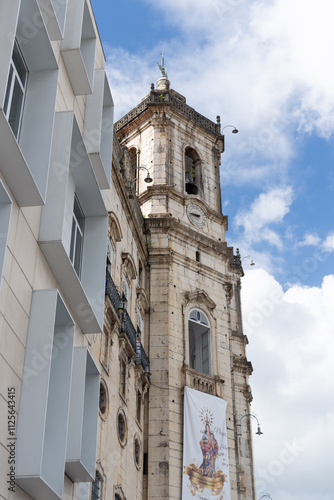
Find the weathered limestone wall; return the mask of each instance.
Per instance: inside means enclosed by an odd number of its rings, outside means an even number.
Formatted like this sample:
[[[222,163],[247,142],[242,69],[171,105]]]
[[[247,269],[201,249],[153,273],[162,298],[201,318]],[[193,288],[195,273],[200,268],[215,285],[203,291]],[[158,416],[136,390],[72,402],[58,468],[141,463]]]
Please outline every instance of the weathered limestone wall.
[[[184,367],[189,366],[188,319],[189,310],[193,307],[198,307],[206,313],[211,322],[211,357],[212,375],[223,381],[221,396],[228,401],[227,415],[232,498],[237,500],[238,464],[236,454],[236,425],[235,414],[241,415],[247,412],[248,404],[240,389],[245,389],[245,380],[238,377],[237,382],[240,387],[234,395],[236,388],[233,383],[232,332],[230,325],[230,317],[236,315],[235,302],[231,305],[229,298],[229,292],[238,281],[239,277],[228,271],[224,272],[226,268],[226,257],[215,250],[207,248],[201,252],[201,262],[196,262],[195,255],[198,245],[195,231],[185,230],[181,224],[175,225],[172,218],[149,219],[150,237],[151,288],[151,328],[150,356],[152,376],[152,383],[164,387],[160,390],[153,385],[150,389],[150,414],[149,459],[151,466],[149,477],[149,499],[158,488],[162,498],[181,498],[183,437],[183,407]],[[212,303],[197,295],[198,291],[205,293]],[[168,456],[168,474],[162,466]],[[193,301],[186,300],[187,294],[194,295]],[[244,355],[243,339],[239,347]],[[246,450],[247,442],[241,444],[242,449]]]

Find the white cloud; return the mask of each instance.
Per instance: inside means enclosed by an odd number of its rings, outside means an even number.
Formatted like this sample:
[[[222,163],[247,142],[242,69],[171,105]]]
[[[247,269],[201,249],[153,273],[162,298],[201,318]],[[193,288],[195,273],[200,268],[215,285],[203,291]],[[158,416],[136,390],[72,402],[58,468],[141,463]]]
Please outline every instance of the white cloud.
[[[109,82],[112,90],[113,98],[115,105],[115,118],[116,122],[120,118],[136,105],[140,103],[141,99],[149,93],[150,89],[150,83],[156,81],[156,74],[153,69],[153,67],[150,63],[152,59],[152,54],[147,54],[143,56],[132,54],[121,48],[112,48],[105,45],[106,59],[106,70]]]
[[[330,233],[327,237],[323,243],[322,247],[323,251],[328,252],[333,252],[334,250],[334,233]]]
[[[244,330],[249,339],[248,356],[253,365],[254,371],[250,381],[254,397],[252,409],[259,418],[264,435],[259,438],[254,436],[256,474],[258,487],[257,497],[266,492],[270,492],[274,500],[314,500],[318,498],[329,500],[332,494],[331,455],[331,444],[334,438],[334,404],[330,395],[334,393],[334,338],[332,333],[334,321],[334,275],[325,276],[321,287],[311,287],[295,286],[284,292],[281,286],[274,278],[262,269],[254,269],[246,273],[243,282],[242,294]],[[322,485],[317,497],[305,477],[311,477],[317,469],[317,483]],[[317,467],[316,463],[321,463],[321,468]]]
[[[286,126],[291,121],[291,110],[301,129],[309,130],[315,127],[320,135],[331,133],[334,127],[334,71],[331,64],[334,42],[332,23],[334,8],[333,0],[320,0],[316,3],[312,0],[249,0],[162,0],[159,4],[150,0],[152,6],[161,10],[168,21],[179,27],[189,45],[183,41],[182,46],[187,53],[181,50],[177,57],[180,67],[190,69],[188,81],[191,86],[192,76],[196,86],[201,87],[204,79],[209,85],[210,95],[225,94],[224,104],[229,108],[229,99],[232,93],[234,112],[240,111],[239,122],[254,128],[270,128],[272,116],[286,114],[283,118]],[[187,57],[196,60],[196,65],[183,63]],[[276,134],[276,146],[281,139]],[[238,104],[234,101],[238,94]],[[246,115],[246,120],[242,120],[242,115]]]
[[[235,218],[235,223],[237,227],[242,227],[244,232],[244,237],[248,245],[255,242],[264,241],[279,248],[282,246],[281,238],[278,233],[271,229],[270,225],[280,223],[289,211],[293,198],[293,192],[290,186],[285,188],[275,188],[266,193],[261,193],[252,204],[249,211],[242,211],[237,214]]]
[[[334,66],[330,64],[334,47],[334,31],[332,25],[334,6],[332,0],[320,0],[316,3],[311,0],[198,0],[146,0],[148,8],[157,10],[165,20],[179,30],[179,36],[172,39],[162,40],[150,52],[133,55],[117,49],[107,53],[107,65],[116,107],[116,120],[138,103],[149,91],[151,82],[155,83],[160,74],[156,64],[162,46],[165,52],[165,63],[172,87],[187,97],[190,105],[214,121],[219,113],[223,125],[232,123],[238,127],[240,133],[234,137],[226,129],[226,152],[223,157],[222,176],[225,183],[258,185],[286,182],[285,176],[289,166],[289,162],[295,155],[292,133],[296,128],[302,133],[315,131],[322,136],[328,136],[334,132]]]
[[[321,241],[320,237],[317,234],[307,233],[302,241],[298,243],[298,246],[318,246]]]

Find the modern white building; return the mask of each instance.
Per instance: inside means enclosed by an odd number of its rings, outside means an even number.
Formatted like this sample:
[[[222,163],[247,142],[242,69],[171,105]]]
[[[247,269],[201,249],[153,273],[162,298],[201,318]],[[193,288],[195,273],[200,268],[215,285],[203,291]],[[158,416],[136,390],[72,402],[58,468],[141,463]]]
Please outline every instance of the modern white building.
[[[105,281],[105,262],[108,219],[104,190],[110,187],[113,134],[113,101],[104,69],[105,61],[90,2],[86,0],[0,0],[0,173],[1,226],[0,267],[1,277],[0,304],[1,435],[0,442],[1,468],[0,497],[45,499],[77,498],[78,482],[94,481],[95,474],[100,368],[89,351],[89,336],[93,333],[100,336],[103,328]]]

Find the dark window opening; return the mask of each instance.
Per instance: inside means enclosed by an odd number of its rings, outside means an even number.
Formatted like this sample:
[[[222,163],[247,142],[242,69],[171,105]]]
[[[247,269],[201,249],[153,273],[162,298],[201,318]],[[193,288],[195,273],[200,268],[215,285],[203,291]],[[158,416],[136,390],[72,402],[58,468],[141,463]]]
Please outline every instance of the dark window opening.
[[[200,173],[199,168],[200,160],[196,152],[191,148],[187,148],[185,152],[185,189],[188,194],[198,194],[198,188],[200,180]]]
[[[126,424],[125,417],[121,411],[118,415],[118,435],[120,440],[122,444],[124,444],[126,435]]]
[[[141,421],[141,412],[142,396],[140,391],[138,389],[137,394],[137,398],[136,413],[136,417],[138,422],[140,423]]]
[[[144,453],[143,458],[143,475],[148,475],[148,453]]]
[[[140,452],[141,448],[140,443],[138,439],[139,438],[135,438],[134,445],[134,456],[136,465],[139,466],[140,464]]]
[[[124,360],[122,358],[120,365],[120,375],[121,393],[124,397],[125,396],[126,390],[126,364]]]
[[[91,496],[91,500],[101,500],[101,481],[100,477],[98,473],[96,473],[96,476],[94,482],[92,483]]]
[[[99,405],[99,408],[102,414],[105,414],[107,409],[108,400],[107,399],[107,393],[106,388],[105,388],[103,383],[100,383]]]

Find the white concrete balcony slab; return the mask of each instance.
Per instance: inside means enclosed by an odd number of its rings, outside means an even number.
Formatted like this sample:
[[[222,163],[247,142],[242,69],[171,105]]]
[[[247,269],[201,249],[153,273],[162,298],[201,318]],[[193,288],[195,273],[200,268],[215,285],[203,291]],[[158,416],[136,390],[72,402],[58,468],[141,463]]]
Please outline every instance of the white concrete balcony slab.
[[[75,95],[86,95],[92,93],[93,85],[96,36],[93,24],[88,7],[87,0],[68,0],[67,14],[66,19],[64,37],[60,46],[65,66]]]
[[[113,137],[113,117],[114,105],[106,74],[104,69],[97,69],[95,72],[93,94],[87,96],[84,125],[84,140],[101,190],[102,189],[109,189],[111,180]]]
[[[73,482],[83,482],[94,481],[96,472],[96,453],[99,406],[100,376],[99,371],[87,347],[76,347],[74,350],[70,405],[66,461],[66,473]]]
[[[17,452],[16,483],[21,488],[32,498],[36,500],[54,500],[63,498],[63,491],[70,393],[74,336],[74,323],[57,290],[40,290],[33,292],[31,306],[27,338],[18,418],[17,437]]]
[[[84,333],[101,333],[103,326],[105,279],[105,267],[107,232],[108,219],[107,212],[86,148],[73,112],[60,112],[56,114],[46,203],[42,210],[39,238],[39,244],[50,267],[53,272],[71,310],[73,316]],[[70,259],[70,252],[72,233],[73,207],[76,196],[84,213],[84,232],[83,236],[81,270],[78,275]]]
[[[12,201],[7,192],[1,180],[0,181],[0,286],[1,282],[4,262],[7,243],[9,226],[11,212],[12,206]]]
[[[38,2],[49,36],[52,41],[59,40],[63,39],[67,6],[67,0],[38,0]]]
[[[5,0],[0,0],[1,19],[0,24],[4,26],[0,31],[0,58],[2,66],[0,76],[0,169],[10,190],[19,206],[31,206],[42,205],[45,199],[49,165],[58,78],[58,67],[46,28],[40,21],[41,15],[37,0],[13,0],[9,2]],[[8,80],[15,38],[17,42],[28,71],[27,84],[23,107],[19,133],[15,136],[8,122],[4,112],[4,107]]]

